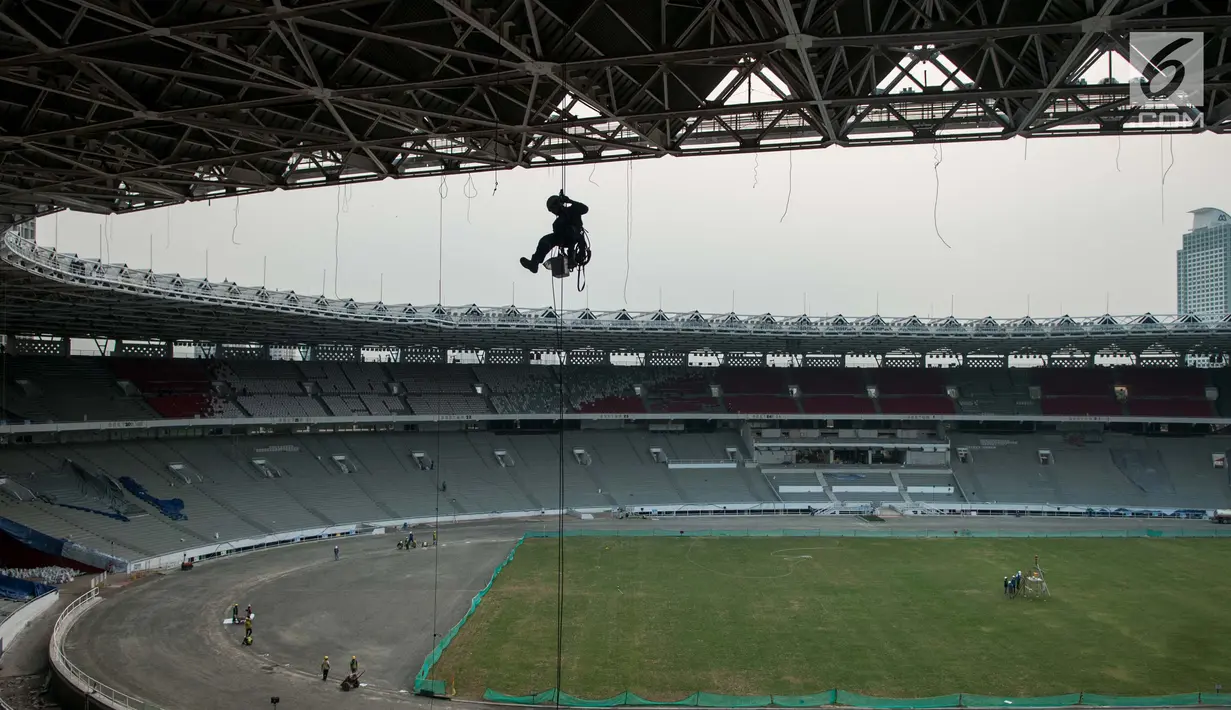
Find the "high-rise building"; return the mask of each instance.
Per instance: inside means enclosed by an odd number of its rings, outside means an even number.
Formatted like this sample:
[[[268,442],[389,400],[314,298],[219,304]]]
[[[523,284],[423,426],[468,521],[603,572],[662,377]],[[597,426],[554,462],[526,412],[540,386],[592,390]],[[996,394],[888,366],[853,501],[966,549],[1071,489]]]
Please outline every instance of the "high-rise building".
[[[1193,219],[1193,228],[1183,236],[1182,247],[1177,253],[1177,297],[1179,314],[1191,314],[1204,319],[1220,319],[1231,312],[1231,214],[1215,208],[1200,208],[1191,212]]]

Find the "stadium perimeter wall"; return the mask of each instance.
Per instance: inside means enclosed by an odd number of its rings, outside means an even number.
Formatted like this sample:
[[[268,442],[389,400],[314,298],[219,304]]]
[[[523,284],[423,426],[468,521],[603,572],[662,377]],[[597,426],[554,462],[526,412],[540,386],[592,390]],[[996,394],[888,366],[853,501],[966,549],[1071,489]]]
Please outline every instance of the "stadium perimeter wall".
[[[9,648],[14,640],[32,622],[55,605],[59,598],[59,591],[53,589],[25,603],[3,621],[0,625],[0,659]]]
[[[129,562],[123,571],[134,572],[173,568],[188,560],[203,562],[233,554],[332,538],[382,532],[386,529],[440,523],[449,524],[560,515],[560,509],[543,509],[409,518],[337,525],[267,535],[191,548]],[[950,504],[940,505],[918,504],[888,506],[904,515],[1029,515],[1075,517],[1085,516],[1212,517],[1214,510],[1130,507],[1117,508],[1063,505]],[[687,516],[857,514],[871,512],[867,503],[851,502],[824,506],[787,503],[762,503],[715,505],[693,504],[627,506],[630,513],[663,516]],[[610,507],[568,508],[563,513],[590,515],[612,512]]]

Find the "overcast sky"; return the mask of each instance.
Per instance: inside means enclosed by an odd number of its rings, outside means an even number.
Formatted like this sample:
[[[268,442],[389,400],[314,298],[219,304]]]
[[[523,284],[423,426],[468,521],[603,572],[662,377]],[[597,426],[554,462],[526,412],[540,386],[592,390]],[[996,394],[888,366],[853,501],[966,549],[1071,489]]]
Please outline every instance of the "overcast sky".
[[[1173,313],[1176,309],[1176,252],[1195,208],[1231,208],[1231,139],[1201,136],[1013,140],[944,146],[939,170],[939,200],[934,202],[936,149],[930,146],[809,150],[775,154],[656,160],[567,168],[567,193],[592,207],[586,219],[595,253],[585,294],[565,290],[565,308],[654,310],[682,311],[801,314],[819,315],[945,315],[997,317],[1104,314]],[[517,263],[551,227],[544,199],[561,188],[559,168],[505,172],[491,173],[447,178],[442,227],[439,177],[263,194],[114,217],[66,213],[39,220],[39,242],[94,259],[100,255],[100,226],[105,235],[102,257],[140,268],[155,270],[202,277],[210,278],[318,295],[336,296],[391,303],[434,304],[442,287],[444,304],[543,306],[552,303],[549,276],[525,272]]]

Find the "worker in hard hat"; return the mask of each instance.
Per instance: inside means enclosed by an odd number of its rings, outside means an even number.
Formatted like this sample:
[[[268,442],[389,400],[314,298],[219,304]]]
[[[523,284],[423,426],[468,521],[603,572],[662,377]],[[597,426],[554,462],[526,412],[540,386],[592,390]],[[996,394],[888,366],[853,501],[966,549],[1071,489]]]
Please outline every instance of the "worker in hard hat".
[[[555,217],[551,232],[540,239],[533,255],[529,258],[520,258],[521,265],[532,273],[537,273],[538,269],[552,249],[559,248],[571,254],[570,261],[584,266],[589,260],[589,249],[586,242],[582,217],[588,213],[588,206],[580,202],[570,199],[562,191],[557,195],[551,195],[546,202],[546,207]]]
[[[238,624],[239,620],[239,607],[237,603],[234,603],[232,609],[232,624]]]
[[[356,656],[352,656],[352,658],[350,661],[350,670],[352,674],[357,673],[359,664]]]
[[[326,655],[321,665],[322,681],[326,681],[329,673],[330,667],[329,657]]]

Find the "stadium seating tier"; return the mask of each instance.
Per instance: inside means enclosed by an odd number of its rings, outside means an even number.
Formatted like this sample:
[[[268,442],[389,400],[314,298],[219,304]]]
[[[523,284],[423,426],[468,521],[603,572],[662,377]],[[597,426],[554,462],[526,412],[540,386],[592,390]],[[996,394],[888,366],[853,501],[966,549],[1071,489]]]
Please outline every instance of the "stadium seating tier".
[[[1224,372],[1184,368],[1010,368],[1002,369],[870,368],[860,369],[743,367],[721,368],[661,368],[602,366],[566,367],[562,383],[559,367],[539,365],[423,365],[406,363],[165,359],[23,356],[5,358],[5,385],[0,392],[0,412],[6,419],[31,422],[230,417],[355,417],[418,414],[434,415],[549,414],[559,412],[562,386],[569,411],[598,414],[664,413],[668,414],[935,415],[1208,417],[1231,414],[1224,391],[1231,391],[1231,376]]]

